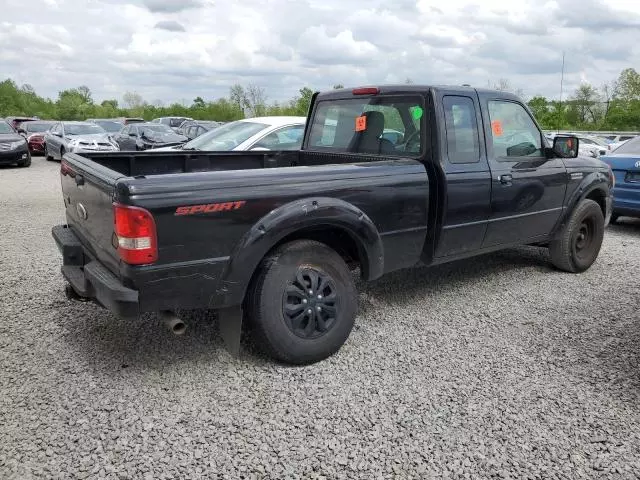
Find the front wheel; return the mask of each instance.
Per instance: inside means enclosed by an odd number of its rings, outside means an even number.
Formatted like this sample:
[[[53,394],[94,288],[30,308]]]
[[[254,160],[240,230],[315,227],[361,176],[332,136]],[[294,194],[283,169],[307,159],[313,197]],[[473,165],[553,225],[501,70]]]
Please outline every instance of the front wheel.
[[[332,249],[322,243],[308,240],[299,240],[282,245],[264,259],[250,288],[247,298],[247,314],[254,325],[259,346],[268,354],[278,360],[293,364],[308,364],[322,360],[336,353],[347,339],[353,327],[357,310],[357,295],[355,285],[348,267],[342,258]]]
[[[52,161],[53,159],[53,158],[50,154],[49,156],[47,144],[45,142],[44,147],[44,155],[46,160],[48,161]]]
[[[595,261],[599,253],[604,237],[604,216],[598,203],[592,200],[585,199],[576,207],[568,220],[551,244],[549,249],[552,262],[558,269],[573,273],[583,272],[589,268]]]
[[[24,160],[19,163],[18,164],[19,167],[28,167],[30,166],[32,161],[31,159],[31,155],[29,154],[28,154],[27,159]]]

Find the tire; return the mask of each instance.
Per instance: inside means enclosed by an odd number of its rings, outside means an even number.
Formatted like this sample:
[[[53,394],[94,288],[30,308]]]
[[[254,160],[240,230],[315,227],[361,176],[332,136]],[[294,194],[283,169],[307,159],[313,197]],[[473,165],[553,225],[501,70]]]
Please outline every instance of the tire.
[[[29,167],[31,164],[32,159],[30,153],[28,157],[25,161],[18,163],[18,166],[22,168]]]
[[[268,355],[282,362],[299,365],[314,363],[329,357],[338,351],[347,339],[353,327],[357,310],[357,293],[352,276],[344,260],[332,249],[320,242],[307,240],[297,240],[281,246],[263,260],[249,289],[246,301],[246,310],[253,327],[258,346]],[[308,285],[315,273],[315,285]],[[320,291],[322,285],[326,286]]]
[[[53,161],[53,157],[48,154],[48,149],[46,143],[44,145],[44,152],[43,154],[46,160],[49,161]]]
[[[551,243],[549,249],[553,265],[560,270],[575,273],[586,271],[595,261],[599,253],[604,236],[604,216],[599,205],[594,200],[585,199],[577,205],[570,217],[559,232],[557,236]]]

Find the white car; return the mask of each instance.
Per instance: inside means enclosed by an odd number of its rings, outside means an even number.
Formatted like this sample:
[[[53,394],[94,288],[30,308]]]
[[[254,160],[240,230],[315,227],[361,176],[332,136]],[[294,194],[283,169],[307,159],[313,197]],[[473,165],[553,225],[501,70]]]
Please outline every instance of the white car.
[[[284,116],[272,116],[270,117],[257,117],[230,122],[203,134],[188,142],[178,146],[158,148],[153,151],[195,150],[204,151],[236,151],[259,150],[295,150],[300,149],[306,121],[306,117]]]
[[[582,152],[583,151],[589,155],[594,157],[598,157],[601,155],[605,155],[611,151],[611,146],[606,142],[602,139],[596,136],[592,135],[576,135],[579,140],[579,150]]]

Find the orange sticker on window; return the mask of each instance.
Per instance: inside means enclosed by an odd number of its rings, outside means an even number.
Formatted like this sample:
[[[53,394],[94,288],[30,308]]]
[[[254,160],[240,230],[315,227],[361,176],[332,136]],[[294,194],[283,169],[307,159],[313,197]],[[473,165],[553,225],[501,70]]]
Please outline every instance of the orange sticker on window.
[[[501,136],[503,133],[502,123],[500,121],[496,120],[491,122],[492,130],[494,136]]]
[[[355,130],[356,132],[360,132],[366,130],[366,116],[363,115],[355,118]]]

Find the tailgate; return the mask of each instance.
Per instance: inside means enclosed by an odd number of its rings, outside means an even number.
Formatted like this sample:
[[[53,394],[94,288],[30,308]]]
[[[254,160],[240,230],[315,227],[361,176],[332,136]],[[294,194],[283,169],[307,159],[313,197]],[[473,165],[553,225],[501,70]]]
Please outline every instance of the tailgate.
[[[66,213],[67,223],[88,251],[113,272],[118,274],[119,257],[116,249],[113,245],[114,225],[114,218],[112,205],[116,181],[123,174],[107,168],[77,154],[66,154],[61,164],[61,183]]]

